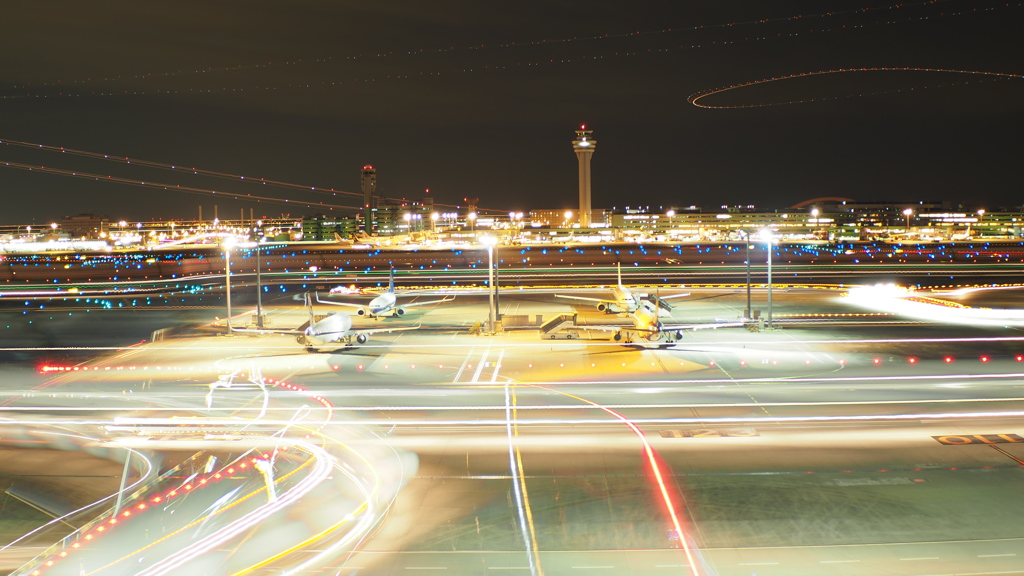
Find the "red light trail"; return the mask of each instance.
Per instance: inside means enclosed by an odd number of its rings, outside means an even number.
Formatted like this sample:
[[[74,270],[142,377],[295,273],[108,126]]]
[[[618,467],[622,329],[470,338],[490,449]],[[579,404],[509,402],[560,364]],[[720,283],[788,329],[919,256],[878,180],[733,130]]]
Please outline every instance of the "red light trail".
[[[336,196],[341,195],[362,198],[362,192],[353,192],[286,182],[223,172],[202,169],[117,155],[113,155],[16,140],[0,139],[0,144],[30,149],[71,155],[96,160],[109,161],[127,165],[134,165],[196,176],[202,176],[229,180],[235,182],[283,188],[291,190]],[[152,189],[201,195],[222,196],[234,200],[294,205],[303,205],[308,208],[325,208],[332,211],[336,209],[354,212],[361,210],[363,206],[332,203],[233,192],[107,175],[96,174],[41,165],[27,164],[0,160],[0,166],[17,169],[97,181],[103,181]],[[492,213],[500,214],[504,211],[478,208],[476,212],[485,214]],[[435,202],[435,206],[458,209],[462,206]]]

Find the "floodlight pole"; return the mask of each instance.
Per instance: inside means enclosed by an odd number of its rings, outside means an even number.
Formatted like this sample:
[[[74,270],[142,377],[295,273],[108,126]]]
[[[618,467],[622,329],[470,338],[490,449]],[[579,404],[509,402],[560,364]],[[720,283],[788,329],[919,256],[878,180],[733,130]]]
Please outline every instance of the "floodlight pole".
[[[743,231],[746,251],[746,308],[744,314],[744,318],[750,320],[752,311],[751,296],[751,273],[750,250],[750,244],[749,231]]]
[[[500,263],[500,259],[496,253],[497,249],[497,243],[493,248],[495,255],[495,262],[492,268],[494,268],[494,310],[495,320],[501,320],[500,308],[499,281]]]
[[[493,250],[493,245],[487,245],[489,265],[488,270],[489,313],[488,324],[488,332],[493,334],[495,330],[495,304],[494,281]]]
[[[767,327],[769,330],[773,328],[773,321],[772,298],[773,294],[772,281],[772,254],[773,250],[772,243],[773,238],[770,232],[766,235],[767,253],[767,278],[768,296],[767,300],[768,306],[768,310]]]
[[[260,247],[259,238],[257,235],[256,255],[257,275],[256,273],[257,285],[257,319],[256,323],[258,327],[262,328],[264,325],[262,307],[262,295],[261,276]]]
[[[232,328],[231,319],[232,313],[231,304],[230,263],[230,247],[225,246],[224,250],[225,262],[226,301],[227,311],[226,325],[228,335],[232,334]]]

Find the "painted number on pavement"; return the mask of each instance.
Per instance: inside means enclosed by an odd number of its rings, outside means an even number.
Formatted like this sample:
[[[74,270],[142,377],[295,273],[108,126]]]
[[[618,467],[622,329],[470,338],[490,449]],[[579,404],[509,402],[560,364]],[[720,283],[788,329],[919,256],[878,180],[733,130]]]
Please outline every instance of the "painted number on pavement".
[[[712,437],[753,437],[759,435],[753,428],[734,428],[732,429],[704,429],[674,430],[663,430],[659,432],[663,438],[689,438]]]
[[[983,434],[981,435],[956,435],[934,436],[932,437],[941,444],[948,445],[990,444],[1007,443],[1024,443],[1024,437],[1016,434]]]

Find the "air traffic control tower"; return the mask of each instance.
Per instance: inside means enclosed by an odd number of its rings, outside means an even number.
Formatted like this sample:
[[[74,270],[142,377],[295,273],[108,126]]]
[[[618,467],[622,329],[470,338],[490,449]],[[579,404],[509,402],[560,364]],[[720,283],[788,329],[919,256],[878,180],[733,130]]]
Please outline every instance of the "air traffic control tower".
[[[364,165],[362,169],[360,184],[363,195],[363,230],[367,233],[372,233],[376,228],[376,201],[375,197],[376,185],[376,171],[372,165]]]
[[[591,139],[592,130],[586,130],[586,125],[581,125],[580,129],[576,130],[576,138],[573,142],[573,148],[578,158],[579,174],[579,223],[581,228],[591,228],[592,203],[591,198],[591,158],[596,147],[596,140]]]

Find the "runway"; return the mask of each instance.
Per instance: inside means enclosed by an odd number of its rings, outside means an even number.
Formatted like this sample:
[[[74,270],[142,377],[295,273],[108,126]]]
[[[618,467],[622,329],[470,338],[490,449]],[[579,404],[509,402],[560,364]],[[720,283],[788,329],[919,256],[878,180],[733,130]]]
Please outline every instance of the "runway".
[[[470,327],[486,319],[486,298],[462,294],[452,303],[393,319],[360,320],[361,325],[420,322],[421,330],[379,335],[362,346],[306,354],[290,335],[215,335],[224,320],[162,340],[95,354],[84,362],[48,365],[36,382],[6,384],[3,415],[33,427],[74,419],[90,429],[119,416],[124,424],[167,430],[171,418],[200,417],[223,434],[248,425],[267,432],[283,428],[301,405],[311,421],[327,422],[353,449],[415,455],[417,464],[373,534],[346,553],[306,566],[321,550],[314,541],[288,563],[298,573],[393,575],[418,572],[464,574],[884,574],[905,575],[1022,573],[1019,484],[1024,470],[1024,361],[1024,335],[1014,329],[957,327],[866,312],[845,302],[839,290],[776,291],[773,311],[782,329],[758,332],[737,328],[693,331],[673,345],[622,345],[594,332],[572,341],[543,340],[529,327],[491,336],[470,334]],[[706,289],[673,304],[672,318],[690,323],[735,319],[746,305],[743,289]],[[623,319],[526,290],[501,294],[501,312],[507,316],[578,313],[581,327]],[[207,409],[209,383],[223,375],[256,373],[267,382],[283,382],[309,392],[300,400],[294,389],[268,386],[266,413],[259,415],[259,390],[225,392],[222,411]],[[144,441],[174,464],[196,449],[228,461],[240,452],[222,444],[184,448],[164,431]],[[279,299],[268,307],[270,326],[299,326],[305,313],[299,303]],[[203,554],[221,559],[227,542]],[[117,492],[116,466],[105,490]],[[60,537],[62,527],[53,527],[50,542]]]

